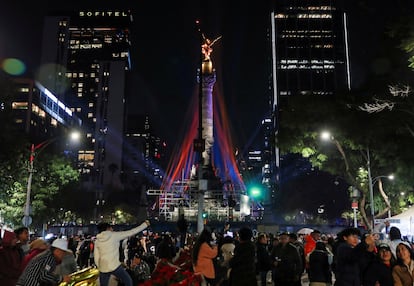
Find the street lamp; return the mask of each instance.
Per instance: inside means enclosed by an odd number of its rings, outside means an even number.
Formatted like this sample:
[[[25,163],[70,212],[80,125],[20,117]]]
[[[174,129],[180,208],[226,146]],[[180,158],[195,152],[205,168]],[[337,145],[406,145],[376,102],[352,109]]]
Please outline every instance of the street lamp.
[[[58,136],[44,141],[36,145],[34,144],[31,145],[29,161],[28,173],[29,173],[27,184],[26,201],[24,209],[24,215],[22,220],[23,226],[27,227],[32,224],[32,219],[30,215],[31,197],[31,191],[32,179],[34,171],[34,162],[35,156],[39,154],[43,150],[52,143],[61,137]],[[70,135],[71,140],[77,140],[81,137],[79,132],[72,132]]]

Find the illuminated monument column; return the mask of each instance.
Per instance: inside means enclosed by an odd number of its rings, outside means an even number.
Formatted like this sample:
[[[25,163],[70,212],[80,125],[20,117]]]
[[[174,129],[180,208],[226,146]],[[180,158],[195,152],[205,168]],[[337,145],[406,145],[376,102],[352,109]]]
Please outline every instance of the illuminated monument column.
[[[205,149],[202,153],[203,162],[203,166],[211,166],[211,151],[213,147],[214,142],[213,127],[213,97],[212,93],[214,84],[216,81],[216,75],[214,69],[212,73],[206,74],[204,72],[204,62],[203,65],[202,88],[202,124],[202,139],[204,139],[205,145]]]
[[[202,98],[202,138],[205,143],[205,148],[203,152],[202,151],[203,165],[204,167],[211,166],[211,151],[213,147],[214,142],[213,127],[213,88],[216,81],[216,75],[210,56],[212,49],[213,44],[221,38],[221,36],[212,41],[208,39],[203,35],[202,52],[203,56],[201,72]]]
[[[202,58],[201,62],[200,81],[199,80],[200,88],[199,117],[199,139],[201,139],[203,145],[200,151],[203,150],[201,154],[199,170],[199,184],[198,205],[197,228],[197,232],[201,232],[204,226],[202,214],[204,210],[204,199],[205,193],[209,187],[208,180],[204,179],[212,179],[214,173],[212,169],[211,154],[214,142],[213,131],[213,88],[216,81],[216,76],[210,56],[213,44],[222,37],[219,37],[212,41],[208,39],[202,34],[203,41],[201,46]]]

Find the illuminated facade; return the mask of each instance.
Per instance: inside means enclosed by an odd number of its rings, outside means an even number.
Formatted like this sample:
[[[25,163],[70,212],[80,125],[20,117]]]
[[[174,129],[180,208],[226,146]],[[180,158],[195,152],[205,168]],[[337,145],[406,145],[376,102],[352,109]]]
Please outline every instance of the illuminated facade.
[[[316,96],[333,96],[336,92],[350,90],[351,86],[347,23],[347,16],[343,8],[344,3],[339,0],[275,0],[270,20],[271,28],[270,36],[272,53],[272,81],[273,91],[270,97],[273,112],[272,123],[266,122],[266,126],[273,125],[271,134],[272,142],[277,138],[279,130],[279,114],[290,97],[295,95]],[[280,187],[280,152],[276,145],[270,144],[267,150],[271,155],[271,169],[274,173],[271,177],[276,180],[276,186]]]
[[[34,142],[40,142],[63,134],[63,132],[72,129],[79,129],[82,122],[70,109],[51,92],[39,83],[31,79],[23,78],[17,78],[13,80],[17,89],[15,97],[12,104],[14,123],[19,129],[29,135],[30,139]]]
[[[99,11],[85,10],[63,16],[50,16],[45,18],[44,26],[41,65],[39,73],[39,79],[44,85],[53,90],[71,106],[71,111],[83,120],[82,130],[85,134],[84,144],[79,153],[79,161],[83,167],[83,173],[90,173],[88,185],[91,190],[98,193],[98,200],[103,201],[103,191],[122,188],[120,177],[122,164],[125,112],[125,86],[127,73],[131,69],[130,54],[130,28],[132,21],[132,17],[129,11]]]
[[[333,95],[336,91],[350,89],[350,81],[346,23],[346,14],[340,11],[336,0],[315,0],[307,1],[283,0],[275,2],[275,8],[272,14],[272,40],[275,96],[284,97],[298,95],[319,95],[326,96]]]

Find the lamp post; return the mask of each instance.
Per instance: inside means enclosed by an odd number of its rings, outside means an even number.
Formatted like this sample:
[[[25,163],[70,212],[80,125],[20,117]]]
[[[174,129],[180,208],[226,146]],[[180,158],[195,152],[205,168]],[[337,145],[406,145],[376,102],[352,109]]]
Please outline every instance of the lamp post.
[[[373,185],[373,182],[371,174],[370,159],[370,155],[369,148],[367,148],[366,155],[367,155],[366,160],[367,158],[367,164],[368,178],[368,182],[370,198],[370,208],[372,221],[371,222],[371,230],[374,229],[375,224],[374,217],[375,213],[374,206]]]
[[[31,145],[29,161],[28,172],[29,174],[27,183],[26,200],[24,210],[24,215],[22,221],[23,225],[26,227],[30,226],[32,222],[32,217],[30,216],[31,202],[31,191],[32,181],[34,170],[34,162],[36,154],[36,151],[39,150],[37,153],[38,155],[45,148],[52,143],[56,141],[60,137],[55,137],[44,141],[36,145],[34,144]],[[78,140],[81,135],[77,132],[73,132],[69,135],[71,140]]]

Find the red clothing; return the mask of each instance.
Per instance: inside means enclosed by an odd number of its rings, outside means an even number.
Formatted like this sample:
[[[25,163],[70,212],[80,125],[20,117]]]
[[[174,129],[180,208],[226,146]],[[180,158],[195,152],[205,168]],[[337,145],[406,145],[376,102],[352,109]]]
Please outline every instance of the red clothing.
[[[304,241],[305,241],[304,246],[304,253],[305,257],[311,252],[315,249],[316,245],[316,242],[310,234],[309,234],[305,236]]]
[[[20,269],[21,261],[19,248],[20,247],[16,246],[17,239],[14,232],[6,231],[3,238],[2,243],[2,247],[0,250],[0,281],[2,286],[15,286],[19,277],[21,273],[21,267]]]
[[[21,271],[23,271],[31,259],[38,255],[40,253],[44,251],[46,249],[31,249],[28,254],[24,257],[22,262],[21,265]]]
[[[304,237],[304,254],[306,263],[305,264],[305,268],[307,269],[309,268],[308,255],[314,250],[316,246],[316,242],[310,234],[309,234]]]
[[[215,277],[215,272],[214,267],[213,260],[218,254],[218,247],[216,246],[211,247],[208,243],[204,242],[205,243],[202,243],[200,248],[199,251],[196,265],[194,265],[194,272],[198,272],[203,274],[206,278],[214,279]]]

